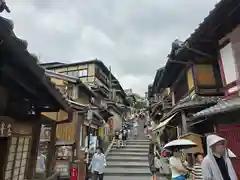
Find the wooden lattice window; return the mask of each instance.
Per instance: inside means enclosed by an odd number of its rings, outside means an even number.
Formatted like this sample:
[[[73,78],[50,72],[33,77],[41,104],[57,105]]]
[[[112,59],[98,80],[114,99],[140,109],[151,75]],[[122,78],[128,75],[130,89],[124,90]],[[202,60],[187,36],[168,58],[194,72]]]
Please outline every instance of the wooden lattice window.
[[[24,180],[27,163],[29,155],[30,137],[12,137],[11,140],[11,144],[9,150],[8,161],[5,172],[5,176],[4,180]]]

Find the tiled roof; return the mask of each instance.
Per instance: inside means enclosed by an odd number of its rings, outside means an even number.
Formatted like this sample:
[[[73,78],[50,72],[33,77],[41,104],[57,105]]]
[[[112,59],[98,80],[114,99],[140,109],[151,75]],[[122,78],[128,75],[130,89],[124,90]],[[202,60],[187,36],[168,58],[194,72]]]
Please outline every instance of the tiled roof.
[[[36,85],[37,85],[41,84],[48,92],[50,96],[50,97],[54,97],[54,101],[58,103],[59,106],[63,109],[67,111],[71,111],[71,110],[66,100],[50,81],[48,77],[45,76],[44,69],[40,67],[37,63],[38,63],[38,59],[36,55],[29,53],[27,49],[28,44],[27,41],[21,39],[17,37],[13,31],[14,25],[12,20],[7,19],[0,16],[0,39],[2,42],[2,47],[8,49],[10,53],[14,54],[17,58],[16,57],[17,60],[11,63],[14,63],[14,65],[23,67],[27,69],[31,72],[33,76],[37,78],[40,82],[36,83]]]
[[[180,101],[179,104],[178,104],[171,110],[174,111],[178,109],[192,108],[191,107],[206,105],[209,104],[216,104],[218,102],[219,98],[220,97],[209,97],[197,96],[197,95],[192,99],[188,99],[188,98],[183,101]]]
[[[192,116],[191,121],[197,119],[202,118],[200,117],[211,116],[220,113],[228,112],[234,110],[240,109],[240,97],[236,98],[227,100],[221,100],[215,105],[209,108],[203,110],[193,115],[193,118]]]
[[[161,121],[164,120],[174,114],[183,110],[189,109],[187,110],[189,110],[203,106],[206,107],[206,106],[208,107],[217,103],[219,99],[219,97],[207,97],[199,96],[195,95],[195,96],[191,98],[189,97],[188,99],[188,97],[181,101],[173,107],[171,111],[170,111],[163,117]]]

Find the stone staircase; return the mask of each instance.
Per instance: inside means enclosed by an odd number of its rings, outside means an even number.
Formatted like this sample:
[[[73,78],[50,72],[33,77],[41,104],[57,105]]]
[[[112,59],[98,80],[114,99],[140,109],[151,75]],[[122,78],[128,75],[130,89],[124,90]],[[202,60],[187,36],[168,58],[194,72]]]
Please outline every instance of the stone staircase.
[[[149,167],[148,162],[148,156],[149,140],[135,139],[137,140],[128,140],[127,146],[123,148],[116,148],[114,145],[113,147],[108,154],[107,159],[107,167],[105,171],[105,173],[104,180],[147,180],[151,179]]]

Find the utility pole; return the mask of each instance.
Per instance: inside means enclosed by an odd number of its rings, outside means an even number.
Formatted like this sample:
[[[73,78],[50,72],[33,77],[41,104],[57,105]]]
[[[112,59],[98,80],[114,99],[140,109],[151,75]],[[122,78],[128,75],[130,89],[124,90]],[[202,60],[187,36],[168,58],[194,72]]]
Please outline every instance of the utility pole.
[[[109,99],[113,100],[112,99],[112,77],[111,70],[111,66],[109,66]]]

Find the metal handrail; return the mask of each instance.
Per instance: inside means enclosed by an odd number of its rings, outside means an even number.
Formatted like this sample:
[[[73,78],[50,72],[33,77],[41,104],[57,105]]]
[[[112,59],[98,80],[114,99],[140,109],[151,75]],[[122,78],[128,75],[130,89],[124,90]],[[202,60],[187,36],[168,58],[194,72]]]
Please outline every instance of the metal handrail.
[[[51,177],[46,178],[46,180],[58,180],[59,178],[60,173],[58,172],[53,172],[55,173],[50,176]]]
[[[114,136],[111,142],[108,147],[104,153],[104,154],[106,158],[113,145],[115,141],[115,137]],[[88,168],[88,170],[91,166],[91,163],[90,161]],[[92,161],[92,160],[91,159],[91,161]]]

